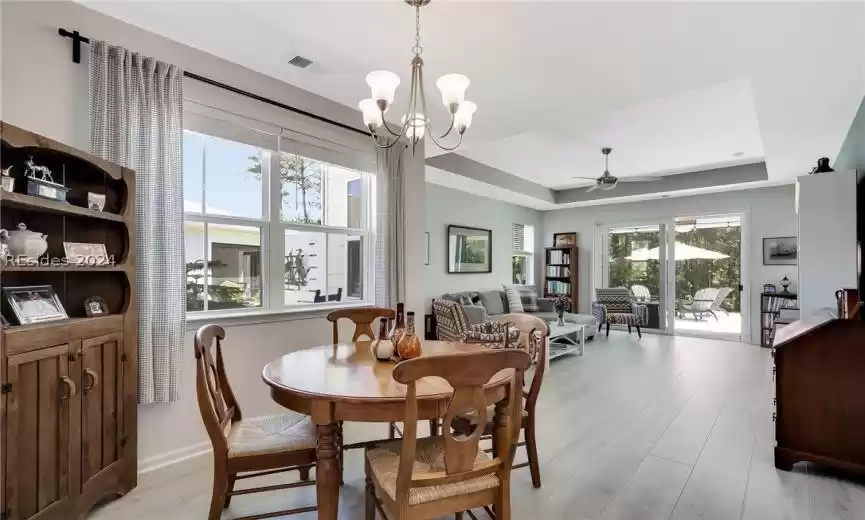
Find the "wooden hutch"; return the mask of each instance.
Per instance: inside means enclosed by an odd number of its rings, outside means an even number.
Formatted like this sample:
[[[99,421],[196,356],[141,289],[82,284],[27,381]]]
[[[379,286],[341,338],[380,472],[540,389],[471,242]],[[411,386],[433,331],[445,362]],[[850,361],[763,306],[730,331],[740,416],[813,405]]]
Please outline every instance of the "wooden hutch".
[[[0,191],[0,225],[9,231],[24,222],[28,229],[47,235],[47,251],[36,264],[10,261],[0,265],[0,282],[4,288],[50,284],[70,319],[20,325],[3,296],[3,315],[11,324],[0,333],[0,410],[2,497],[0,509],[5,520],[81,519],[104,496],[125,494],[137,484],[137,323],[135,299],[135,173],[52,140],[5,123],[0,123],[2,169],[13,166],[14,192]],[[66,202],[26,194],[25,163],[29,159],[52,170],[54,180],[69,188]],[[114,265],[75,265],[65,262],[64,242],[103,244]],[[103,299],[108,311],[88,318],[84,299],[95,296]],[[106,195],[104,210],[88,209],[88,192]]]
[[[865,362],[865,322],[851,319],[836,319],[829,311],[821,311],[777,330],[774,346],[776,405],[775,419],[776,443],[774,454],[776,468],[788,470],[797,462],[808,461],[865,474]]]

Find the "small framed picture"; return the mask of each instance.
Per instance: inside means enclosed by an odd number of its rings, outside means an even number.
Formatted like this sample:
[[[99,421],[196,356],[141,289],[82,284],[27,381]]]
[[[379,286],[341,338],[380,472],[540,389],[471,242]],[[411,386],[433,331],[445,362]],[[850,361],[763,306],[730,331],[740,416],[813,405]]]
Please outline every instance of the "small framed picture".
[[[68,242],[63,242],[66,259],[71,265],[89,266],[111,265],[111,263],[104,244],[76,243]]]
[[[108,306],[105,300],[98,296],[93,296],[85,299],[85,311],[87,316],[90,317],[105,315],[110,313]]]
[[[776,237],[763,239],[763,265],[796,265],[798,256],[797,241],[797,237],[793,236],[791,237]]]
[[[99,211],[103,211],[105,206],[106,198],[106,194],[101,194],[90,192],[88,192],[88,208],[92,210]]]
[[[66,319],[68,316],[59,299],[50,285],[39,286],[3,287],[3,293],[19,324],[24,325]]]
[[[575,246],[577,243],[577,232],[570,232],[568,233],[554,233],[553,238],[553,247],[570,246]]]

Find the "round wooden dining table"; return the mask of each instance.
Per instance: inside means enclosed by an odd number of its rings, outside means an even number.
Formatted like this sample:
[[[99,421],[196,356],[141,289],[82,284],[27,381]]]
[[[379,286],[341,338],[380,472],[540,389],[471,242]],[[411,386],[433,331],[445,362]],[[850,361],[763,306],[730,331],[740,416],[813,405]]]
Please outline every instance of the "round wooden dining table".
[[[396,363],[377,361],[372,354],[371,341],[359,341],[355,343],[327,345],[296,351],[282,356],[264,366],[262,377],[271,388],[271,397],[285,408],[310,416],[316,428],[316,478],[318,519],[337,520],[340,485],[338,423],[345,421],[364,422],[401,422],[404,416],[406,386],[393,380],[392,373]],[[417,381],[418,420],[428,420],[444,416],[453,388],[442,378],[428,377]],[[503,403],[514,375],[512,370],[503,370],[493,376],[485,387],[487,403]],[[435,341],[424,341],[422,356],[430,356],[479,351],[487,348],[480,345]],[[496,406],[496,415],[504,412],[503,406]]]

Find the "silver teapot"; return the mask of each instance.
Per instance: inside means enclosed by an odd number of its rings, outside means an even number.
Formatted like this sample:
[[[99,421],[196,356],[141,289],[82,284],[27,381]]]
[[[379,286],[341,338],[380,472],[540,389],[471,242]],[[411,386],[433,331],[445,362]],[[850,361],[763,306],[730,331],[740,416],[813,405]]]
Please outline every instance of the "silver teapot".
[[[18,223],[17,230],[9,231],[0,228],[0,242],[6,246],[9,255],[19,262],[35,262],[46,252],[48,247],[47,240],[47,235],[28,230],[24,223]]]

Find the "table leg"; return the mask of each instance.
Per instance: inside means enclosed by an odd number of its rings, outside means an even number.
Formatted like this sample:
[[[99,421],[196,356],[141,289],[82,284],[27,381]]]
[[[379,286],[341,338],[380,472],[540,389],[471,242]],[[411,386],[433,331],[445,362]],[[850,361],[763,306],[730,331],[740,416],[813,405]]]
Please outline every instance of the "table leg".
[[[337,435],[338,425],[335,423],[316,425],[316,434],[317,438],[316,449],[317,464],[316,469],[316,483],[318,514],[319,520],[337,520],[338,512],[340,472],[339,467],[339,449],[337,445]]]

